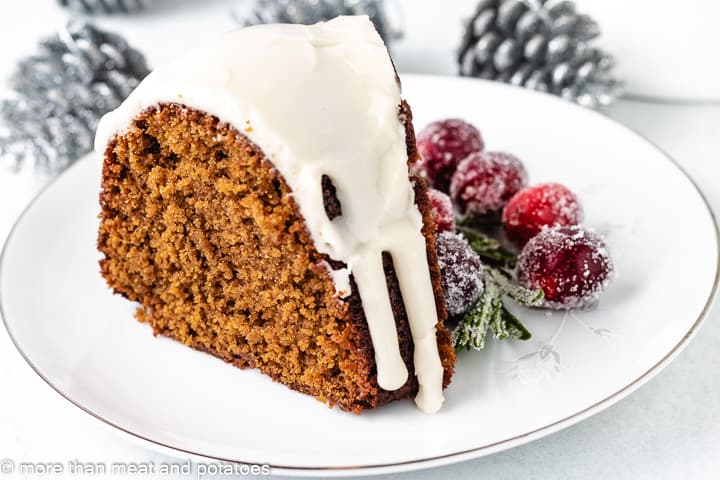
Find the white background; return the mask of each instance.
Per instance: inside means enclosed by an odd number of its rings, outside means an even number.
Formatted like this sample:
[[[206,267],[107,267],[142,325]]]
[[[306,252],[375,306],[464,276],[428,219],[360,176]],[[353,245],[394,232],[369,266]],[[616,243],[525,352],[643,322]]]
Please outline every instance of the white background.
[[[688,349],[660,375],[627,399],[580,424],[530,444],[500,454],[439,469],[387,476],[396,479],[469,478],[527,478],[718,479],[720,468],[720,314],[715,310]],[[4,332],[0,331],[0,457],[19,461],[66,462],[73,459],[98,462],[174,461],[135,445],[129,437],[120,436],[59,397],[23,361]],[[720,104],[651,103],[621,100],[608,110],[608,115],[640,132],[673,156],[700,185],[716,212],[720,209]],[[245,0],[156,0],[162,5],[142,16],[99,19],[100,24],[124,33],[156,64],[179,53],[200,38],[232,27],[229,9]],[[473,0],[458,0],[440,8],[440,2],[400,0],[405,37],[393,50],[399,72],[454,74],[453,54],[460,32],[460,20],[472,11]],[[39,36],[61,27],[67,15],[51,0],[4,1],[0,16],[0,75],[7,75],[18,57],[29,52]],[[4,239],[16,217],[42,184],[43,179],[0,172],[0,243]],[[646,71],[646,76],[663,75],[664,71]],[[653,181],[650,171],[647,178],[638,178],[638,182]],[[667,63],[668,73],[677,66]],[[624,2],[614,0],[619,10]],[[714,61],[704,56],[696,61]],[[164,31],[168,36],[157,40]],[[682,283],[693,279],[676,279]],[[644,82],[633,80],[635,86]]]

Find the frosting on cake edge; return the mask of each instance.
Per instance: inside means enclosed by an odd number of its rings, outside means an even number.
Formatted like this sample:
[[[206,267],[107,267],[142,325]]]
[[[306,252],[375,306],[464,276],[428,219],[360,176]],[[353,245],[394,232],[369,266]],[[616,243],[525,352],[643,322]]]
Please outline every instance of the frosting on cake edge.
[[[436,340],[437,313],[427,260],[422,218],[414,200],[414,190],[408,178],[405,130],[398,118],[402,98],[395,71],[385,46],[367,16],[341,17],[311,26],[291,25],[262,25],[233,31],[150,74],[119,108],[101,119],[94,148],[102,155],[111,139],[128,128],[137,114],[158,103],[175,102],[207,112],[234,126],[256,144],[284,177],[303,216],[317,250],[347,264],[347,271],[330,271],[338,292],[350,292],[349,275],[351,271],[357,284],[375,352],[378,385],[385,390],[395,390],[406,383],[408,372],[402,360],[382,264],[382,251],[391,253],[406,309],[414,344],[414,364],[419,386],[416,404],[425,412],[437,412],[443,401],[443,372]],[[324,208],[321,183],[324,174],[332,180],[343,214],[329,221]]]

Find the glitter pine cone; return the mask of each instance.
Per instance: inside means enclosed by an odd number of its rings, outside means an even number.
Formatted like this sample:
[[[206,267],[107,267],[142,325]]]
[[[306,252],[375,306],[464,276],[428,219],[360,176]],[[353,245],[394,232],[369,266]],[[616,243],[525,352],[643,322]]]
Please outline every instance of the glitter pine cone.
[[[58,0],[58,3],[62,6],[81,13],[89,14],[133,13],[144,9],[151,0]]]
[[[94,133],[101,116],[119,105],[149,71],[144,56],[118,35],[101,30],[86,22],[71,22],[59,33],[42,41],[36,53],[20,61],[9,81],[11,96],[0,101],[0,159],[12,169],[18,171],[26,161],[32,161],[37,169],[50,173],[58,173],[92,149]]]
[[[609,105],[621,93],[622,85],[613,75],[614,58],[593,44],[600,33],[597,23],[588,16],[577,12],[573,2],[566,0],[481,0],[474,15],[467,21],[458,56],[460,75],[496,80],[554,94],[588,107],[595,108]]]
[[[401,31],[391,20],[383,0],[250,0],[243,2],[233,13],[237,22],[244,26],[273,23],[310,24],[328,20],[340,15],[367,15],[385,42],[389,44],[394,40],[402,37]]]

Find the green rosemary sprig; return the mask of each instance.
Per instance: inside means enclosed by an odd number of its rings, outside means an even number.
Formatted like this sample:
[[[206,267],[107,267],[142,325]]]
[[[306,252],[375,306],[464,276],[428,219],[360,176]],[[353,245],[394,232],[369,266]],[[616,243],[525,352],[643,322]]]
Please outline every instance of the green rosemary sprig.
[[[509,330],[510,334],[510,338],[522,340],[527,340],[532,337],[531,333],[526,328],[514,314],[505,308],[503,311],[505,316],[505,320]]]
[[[478,254],[484,263],[506,269],[514,269],[517,258],[515,254],[501,245],[499,241],[471,228],[463,226],[457,226],[456,231],[464,236],[470,245]]]
[[[485,340],[497,308],[497,301],[500,295],[495,284],[487,284],[480,297],[464,316],[452,333],[452,340],[453,344],[457,350],[464,348],[469,350],[473,349],[478,350],[483,349],[485,345]]]
[[[485,264],[483,275],[484,290],[480,297],[459,322],[452,334],[452,340],[456,350],[479,350],[484,348],[487,336],[490,331],[495,339],[510,339],[527,340],[531,338],[531,334],[515,315],[505,305],[504,300],[505,296],[523,305],[536,306],[540,304],[544,296],[542,290],[535,291],[524,288],[515,282],[506,271],[515,267],[516,255],[503,247],[498,241],[466,226],[458,226],[457,231],[463,234],[472,248],[476,251]]]
[[[500,215],[487,215],[483,216],[473,215],[467,215],[458,219],[456,223],[459,226],[474,229],[482,229],[502,226]]]
[[[503,292],[517,302],[523,305],[532,307],[539,306],[544,297],[544,290],[531,290],[521,286],[506,274],[499,270],[492,268],[487,268],[486,271],[491,278],[493,282],[497,283]]]

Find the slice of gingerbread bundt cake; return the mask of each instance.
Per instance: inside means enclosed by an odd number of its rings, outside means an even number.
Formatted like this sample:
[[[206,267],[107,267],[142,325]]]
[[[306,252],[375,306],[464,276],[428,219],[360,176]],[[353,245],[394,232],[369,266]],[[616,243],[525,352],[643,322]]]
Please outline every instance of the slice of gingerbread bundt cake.
[[[455,357],[447,329],[427,189],[421,179],[408,177],[408,165],[417,158],[410,109],[401,97],[399,80],[384,44],[367,17],[342,17],[312,26],[284,25],[257,26],[235,31],[150,74],[118,109],[102,118],[95,147],[103,156],[99,242],[101,273],[114,291],[141,305],[136,316],[151,325],[154,331],[242,367],[256,368],[293,389],[356,413],[413,395],[419,407],[429,413],[439,409],[452,374]]]

